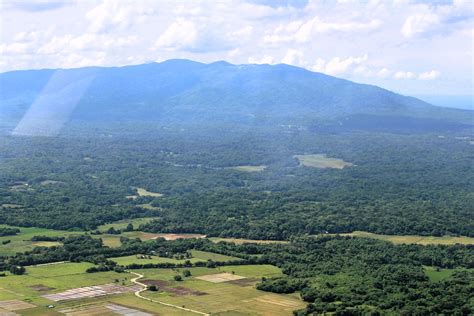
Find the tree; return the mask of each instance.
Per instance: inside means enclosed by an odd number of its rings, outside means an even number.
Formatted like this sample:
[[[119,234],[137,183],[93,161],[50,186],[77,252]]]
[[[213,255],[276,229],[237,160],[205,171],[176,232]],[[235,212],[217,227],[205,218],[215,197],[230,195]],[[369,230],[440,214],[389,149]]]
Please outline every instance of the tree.
[[[149,285],[148,288],[149,291],[155,291],[153,292],[158,291],[158,287],[155,285]]]
[[[133,225],[130,223],[126,226],[125,231],[128,232],[133,231],[134,229]]]
[[[25,273],[26,269],[22,266],[20,266],[14,265],[10,267],[10,272],[15,275],[23,275]]]
[[[188,270],[184,270],[183,272],[183,276],[186,277],[190,277],[192,275],[190,271]]]
[[[181,276],[182,275],[175,275],[174,278],[175,281],[179,281],[178,282],[183,280]]]

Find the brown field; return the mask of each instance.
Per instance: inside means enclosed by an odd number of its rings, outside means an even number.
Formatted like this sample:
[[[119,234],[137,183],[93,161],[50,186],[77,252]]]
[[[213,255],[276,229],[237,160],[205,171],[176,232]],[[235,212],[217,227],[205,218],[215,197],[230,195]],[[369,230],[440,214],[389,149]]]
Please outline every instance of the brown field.
[[[2,315],[2,309],[8,311],[15,311],[27,309],[31,308],[36,307],[35,305],[19,300],[7,300],[3,301],[0,301],[0,315]]]
[[[355,231],[351,233],[341,234],[340,235],[359,237],[371,238],[383,240],[391,242],[395,244],[423,244],[421,245],[438,244],[450,245],[457,244],[463,244],[474,245],[474,238],[470,237],[462,236],[443,236],[439,237],[431,236],[405,235],[383,235],[377,234],[361,231]]]
[[[162,234],[153,234],[153,239],[159,238],[163,238],[166,240],[189,239],[187,238],[205,238],[206,236],[207,235],[195,234],[168,234],[164,233]]]
[[[247,239],[229,238],[225,238],[213,237],[208,239],[212,240],[210,241],[217,243],[221,241],[229,242],[237,244],[241,244],[252,243],[263,244],[282,243],[288,243],[288,241],[272,240],[257,240]]]
[[[279,296],[276,296],[271,294],[267,294],[258,297],[254,299],[256,301],[269,304],[282,306],[282,307],[286,308],[290,308],[294,309],[298,308],[301,304],[300,302],[288,299],[285,299]]]
[[[197,279],[214,283],[220,283],[230,281],[240,280],[241,279],[245,279],[245,277],[229,273],[221,273],[217,274],[213,274],[205,275],[197,277],[195,278]]]

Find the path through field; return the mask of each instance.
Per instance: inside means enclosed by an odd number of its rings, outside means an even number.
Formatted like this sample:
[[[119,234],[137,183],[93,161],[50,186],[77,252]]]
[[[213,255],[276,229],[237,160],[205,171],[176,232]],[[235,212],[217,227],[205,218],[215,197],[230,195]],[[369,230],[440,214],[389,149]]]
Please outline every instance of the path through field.
[[[179,309],[197,314],[209,316],[209,314],[195,310],[163,302],[149,298],[142,296],[141,293],[147,290],[147,285],[144,284],[138,281],[140,279],[144,277],[143,275],[130,271],[126,271],[136,276],[135,278],[131,279],[131,282],[138,285],[143,287],[142,289],[137,291],[134,293],[137,297],[153,302],[170,307]]]

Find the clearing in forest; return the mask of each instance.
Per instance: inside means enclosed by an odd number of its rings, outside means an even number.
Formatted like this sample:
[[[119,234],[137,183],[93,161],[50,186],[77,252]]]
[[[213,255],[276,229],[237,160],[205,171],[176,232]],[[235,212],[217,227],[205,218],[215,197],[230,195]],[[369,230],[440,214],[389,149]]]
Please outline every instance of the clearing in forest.
[[[474,245],[474,238],[470,237],[462,236],[439,236],[441,237],[433,236],[407,235],[384,235],[361,231],[355,231],[351,233],[341,234],[340,235],[370,238],[378,239],[387,241],[391,242],[395,244],[420,244],[424,245],[435,244],[451,245],[456,244]]]
[[[230,169],[245,172],[260,172],[264,171],[267,167],[266,165],[259,165],[255,166],[249,165],[245,165],[241,166],[229,167],[227,168]]]
[[[305,166],[307,167],[320,168],[344,169],[342,168],[353,166],[353,164],[345,161],[341,159],[335,158],[326,157],[326,154],[307,154],[303,155],[296,155],[292,157],[298,159],[300,166]]]

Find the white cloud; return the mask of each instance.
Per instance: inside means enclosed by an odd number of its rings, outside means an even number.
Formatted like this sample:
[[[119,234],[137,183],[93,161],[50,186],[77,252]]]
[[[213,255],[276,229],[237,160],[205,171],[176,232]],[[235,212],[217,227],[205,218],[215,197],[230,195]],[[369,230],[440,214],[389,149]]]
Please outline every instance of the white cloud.
[[[419,79],[424,80],[432,80],[436,79],[440,76],[440,72],[436,70],[430,70],[432,71],[424,72],[420,73],[418,76]]]
[[[190,49],[195,48],[199,36],[197,27],[195,23],[189,20],[183,18],[179,18],[174,22],[172,23],[158,39],[155,44],[155,48],[158,49],[163,48],[171,50]]]
[[[379,28],[381,24],[381,20],[373,20],[365,22],[326,22],[317,16],[307,21],[292,21],[285,25],[279,25],[272,33],[265,36],[263,41],[266,43],[279,43],[290,42],[305,43],[310,41],[316,34],[321,33],[335,32],[356,33],[356,32],[373,30]]]
[[[337,75],[346,74],[356,66],[360,65],[368,60],[367,54],[359,57],[352,57],[345,58],[335,57],[327,61],[321,58],[318,58],[315,65],[313,66],[313,70],[321,72],[332,75]]]
[[[397,71],[393,76],[393,78],[398,80],[403,79],[411,79],[416,78],[416,74],[410,71]]]
[[[410,38],[426,33],[434,27],[440,23],[439,17],[437,15],[430,13],[426,14],[418,14],[408,17],[405,21],[402,27],[401,32],[405,37]]]
[[[282,60],[282,63],[298,66],[303,66],[307,64],[305,60],[304,59],[304,55],[301,51],[294,49],[288,49],[285,55]]]
[[[129,2],[125,1],[105,0],[100,4],[87,12],[86,17],[89,21],[89,31],[94,33],[107,32],[117,29],[121,30],[129,28],[132,25],[139,22],[143,22],[145,17],[154,13],[154,10],[143,1]]]

